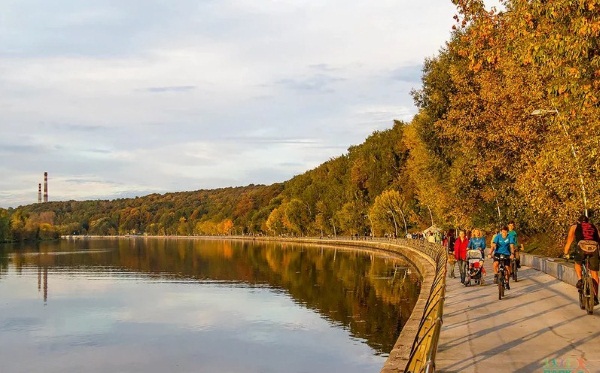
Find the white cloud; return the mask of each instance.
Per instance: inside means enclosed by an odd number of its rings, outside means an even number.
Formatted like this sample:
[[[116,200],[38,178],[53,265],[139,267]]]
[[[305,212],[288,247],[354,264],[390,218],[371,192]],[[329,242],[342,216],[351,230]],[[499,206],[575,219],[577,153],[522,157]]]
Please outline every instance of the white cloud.
[[[0,4],[0,108],[3,114],[0,125],[0,156],[11,161],[0,164],[0,207],[36,202],[37,184],[44,170],[52,176],[51,199],[111,198],[152,191],[165,192],[284,181],[342,153],[350,146],[361,142],[373,131],[390,127],[395,119],[409,120],[415,111],[409,91],[418,86],[423,58],[435,55],[449,37],[455,11],[451,3],[378,0],[312,2],[296,0],[254,2],[180,1],[172,3],[139,0],[49,3],[38,0],[9,0]],[[72,180],[95,180],[83,188]]]

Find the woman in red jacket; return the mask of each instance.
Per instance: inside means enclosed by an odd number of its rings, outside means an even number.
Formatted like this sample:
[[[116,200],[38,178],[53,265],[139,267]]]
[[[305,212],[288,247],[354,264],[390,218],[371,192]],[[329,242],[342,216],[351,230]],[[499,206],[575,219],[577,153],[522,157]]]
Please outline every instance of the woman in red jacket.
[[[466,257],[469,240],[466,236],[464,230],[459,230],[459,237],[455,239],[454,250],[454,255],[458,265],[461,279],[461,283],[464,284],[466,276],[467,259]]]

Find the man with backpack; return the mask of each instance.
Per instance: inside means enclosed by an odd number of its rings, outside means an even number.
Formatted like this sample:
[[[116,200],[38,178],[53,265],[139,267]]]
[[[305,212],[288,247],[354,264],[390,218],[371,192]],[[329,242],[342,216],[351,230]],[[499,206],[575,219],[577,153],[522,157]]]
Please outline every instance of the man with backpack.
[[[582,264],[584,256],[589,256],[589,261],[590,273],[594,281],[594,290],[595,294],[594,299],[596,306],[598,303],[598,271],[600,268],[600,259],[598,247],[593,253],[586,253],[578,246],[579,242],[583,240],[593,241],[600,244],[600,237],[598,233],[598,229],[591,223],[586,215],[581,215],[578,219],[576,224],[572,225],[569,230],[564,250],[565,259],[569,257],[570,252],[573,252],[573,258],[575,262],[574,268],[578,279],[576,287],[582,289]]]

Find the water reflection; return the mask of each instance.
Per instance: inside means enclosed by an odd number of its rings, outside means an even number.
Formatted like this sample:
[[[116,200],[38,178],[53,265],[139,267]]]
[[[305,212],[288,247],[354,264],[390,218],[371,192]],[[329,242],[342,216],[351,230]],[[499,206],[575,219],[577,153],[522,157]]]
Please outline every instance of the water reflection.
[[[322,333],[323,327],[349,331],[354,341],[353,346],[368,344],[379,357],[375,365],[390,351],[404,323],[409,317],[418,295],[419,281],[403,261],[393,258],[337,249],[290,244],[138,238],[121,240],[75,240],[20,248],[10,247],[0,250],[0,296],[5,299],[8,284],[26,293],[18,279],[37,274],[37,288],[45,305],[53,310],[54,320],[39,322],[37,314],[16,318],[0,319],[2,331],[28,330],[37,340],[50,341],[58,346],[100,347],[109,349],[160,337],[161,343],[147,343],[146,347],[163,353],[169,340],[179,346],[184,339],[193,345],[198,345],[198,336],[211,344],[196,347],[212,351],[215,347],[242,344],[236,351],[255,351],[257,345],[267,345],[274,353],[286,345],[297,352],[292,359],[306,358],[317,365],[334,358],[315,359],[315,340],[320,354],[324,350],[333,354],[334,337]],[[349,361],[347,351],[337,358],[358,367],[365,362]],[[21,307],[31,307],[31,298],[9,310],[18,314]],[[308,340],[294,340],[303,333]],[[303,307],[290,307],[290,300]],[[329,327],[321,325],[323,318],[329,322]],[[61,333],[52,332],[57,323]],[[230,328],[233,336],[228,336],[224,329]],[[207,366],[220,363],[219,357]],[[62,314],[69,314],[68,322],[63,319]],[[64,331],[66,322],[71,330]],[[149,371],[159,371],[153,365]],[[279,332],[272,330],[276,323]],[[190,361],[186,354],[182,361]],[[189,352],[198,358],[198,352]]]

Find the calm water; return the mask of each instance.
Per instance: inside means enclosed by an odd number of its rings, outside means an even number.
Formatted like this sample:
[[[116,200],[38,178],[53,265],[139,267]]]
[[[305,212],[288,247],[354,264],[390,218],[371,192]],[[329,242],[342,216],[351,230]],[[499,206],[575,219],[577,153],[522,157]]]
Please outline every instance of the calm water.
[[[379,372],[418,296],[419,282],[402,261],[395,258],[330,248],[231,241],[210,241],[179,239],[139,239],[62,241],[27,247],[0,247],[0,372],[274,372]]]

